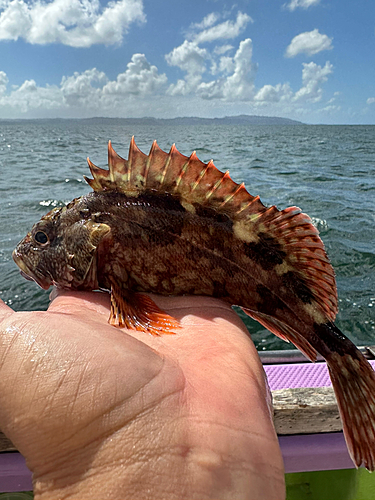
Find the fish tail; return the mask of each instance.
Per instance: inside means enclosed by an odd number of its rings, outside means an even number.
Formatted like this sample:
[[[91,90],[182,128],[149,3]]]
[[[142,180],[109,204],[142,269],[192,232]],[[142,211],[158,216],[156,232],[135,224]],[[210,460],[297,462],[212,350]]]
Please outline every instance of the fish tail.
[[[323,340],[325,345],[316,348],[326,359],[332,383],[336,397],[343,425],[343,429],[349,453],[356,467],[363,465],[370,471],[375,470],[375,373],[370,364],[350,340],[346,338],[332,322],[320,325],[315,325],[315,330],[319,337],[319,342]]]

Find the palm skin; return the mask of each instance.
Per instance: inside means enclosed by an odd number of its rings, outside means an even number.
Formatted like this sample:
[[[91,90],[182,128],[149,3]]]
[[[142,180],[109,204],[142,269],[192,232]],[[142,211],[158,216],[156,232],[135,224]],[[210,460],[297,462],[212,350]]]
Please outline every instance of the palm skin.
[[[285,495],[282,459],[273,425],[263,370],[254,346],[238,316],[225,304],[215,299],[196,297],[152,297],[158,306],[182,322],[176,334],[153,337],[145,333],[116,328],[108,324],[109,294],[78,292],[73,293],[59,292],[46,312],[15,312],[0,303],[0,427],[26,458],[33,475],[35,499],[158,499],[283,499]]]

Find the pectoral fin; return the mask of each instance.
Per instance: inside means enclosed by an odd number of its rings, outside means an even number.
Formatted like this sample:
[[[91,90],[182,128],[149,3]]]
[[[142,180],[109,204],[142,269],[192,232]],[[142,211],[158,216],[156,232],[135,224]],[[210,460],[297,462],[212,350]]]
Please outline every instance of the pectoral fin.
[[[101,223],[96,223],[90,220],[83,223],[80,221],[72,225],[70,231],[67,248],[71,256],[71,266],[74,271],[74,278],[77,283],[81,283],[84,281],[92,263],[95,252],[102,239],[110,232],[111,228],[107,224]]]
[[[155,336],[166,334],[175,334],[174,330],[180,327],[179,321],[172,317],[158,307],[153,300],[146,295],[138,293],[132,293],[123,289],[115,283],[112,283],[111,292],[111,311],[109,321],[111,325],[119,327],[126,327],[130,329],[147,332]]]

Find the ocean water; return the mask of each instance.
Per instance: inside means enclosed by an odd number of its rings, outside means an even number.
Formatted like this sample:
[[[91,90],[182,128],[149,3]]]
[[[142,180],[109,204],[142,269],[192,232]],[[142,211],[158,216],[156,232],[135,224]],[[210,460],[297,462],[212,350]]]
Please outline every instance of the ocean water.
[[[39,218],[51,209],[90,191],[82,176],[87,173],[86,156],[99,166],[107,166],[107,142],[110,138],[116,151],[126,157],[131,136],[135,135],[137,144],[144,152],[148,152],[154,138],[165,151],[174,143],[182,153],[188,155],[194,150],[203,162],[213,158],[217,167],[224,171],[228,169],[236,182],[244,181],[249,192],[260,197],[266,205],[275,204],[281,209],[295,204],[311,217],[319,230],[336,273],[340,309],[336,322],[339,328],[358,345],[375,345],[375,126],[314,126],[308,125],[246,126],[206,125],[184,126],[131,126],[118,123],[101,123],[86,121],[52,121],[0,122],[0,298],[16,310],[47,309],[49,292],[41,290],[36,284],[23,279],[10,255],[16,244]],[[280,349],[290,347],[246,316],[245,321],[258,349]]]

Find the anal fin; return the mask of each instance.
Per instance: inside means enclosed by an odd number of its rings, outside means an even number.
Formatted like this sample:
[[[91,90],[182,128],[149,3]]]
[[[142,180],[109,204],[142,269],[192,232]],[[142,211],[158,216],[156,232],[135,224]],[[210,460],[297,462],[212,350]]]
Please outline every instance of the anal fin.
[[[147,332],[155,336],[166,334],[175,334],[174,330],[181,328],[180,323],[175,319],[159,308],[151,298],[146,295],[139,293],[132,293],[124,289],[112,282],[111,291],[111,310],[109,320],[110,324],[117,327],[126,327],[134,330]]]
[[[274,318],[259,312],[256,312],[242,307],[241,309],[249,316],[256,320],[271,332],[283,340],[288,342],[292,342],[307,358],[314,362],[317,358],[317,352],[314,348],[302,335],[292,328],[284,323]]]

